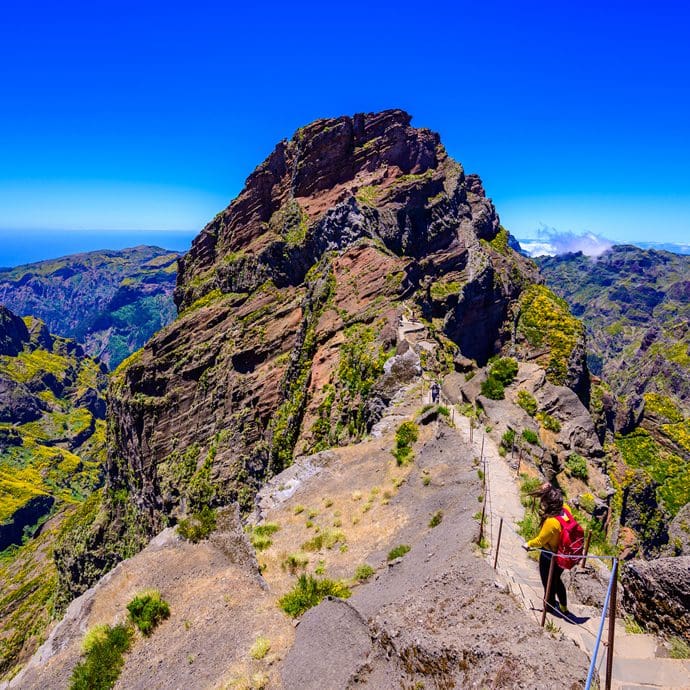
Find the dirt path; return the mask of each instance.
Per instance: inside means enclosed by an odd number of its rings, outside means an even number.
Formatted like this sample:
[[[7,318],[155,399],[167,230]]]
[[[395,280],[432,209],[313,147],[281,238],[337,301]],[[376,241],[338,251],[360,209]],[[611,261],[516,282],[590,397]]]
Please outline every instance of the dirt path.
[[[517,522],[524,516],[524,509],[520,503],[516,472],[500,454],[494,441],[480,429],[475,429],[472,446],[478,458],[482,452],[485,460],[487,514],[486,535],[491,547],[486,552],[486,558],[493,565],[500,518],[504,518],[497,571],[497,575],[523,603],[526,610],[535,621],[540,622],[542,606],[543,591],[536,562],[530,559],[522,547],[524,540],[517,532]],[[690,688],[690,661],[656,657],[658,642],[652,635],[626,633],[624,620],[618,619],[616,623],[615,648],[612,681],[612,687],[621,690],[631,690],[647,688],[674,688],[679,690]],[[577,603],[569,592],[569,606],[576,624],[558,616],[547,615],[552,630],[555,625],[562,635],[571,640],[591,658],[601,618],[601,609]],[[470,443],[470,423],[467,417],[455,414],[455,424],[465,443]],[[603,680],[605,668],[606,647],[602,645],[598,655],[597,668]],[[586,575],[580,571],[577,576]]]

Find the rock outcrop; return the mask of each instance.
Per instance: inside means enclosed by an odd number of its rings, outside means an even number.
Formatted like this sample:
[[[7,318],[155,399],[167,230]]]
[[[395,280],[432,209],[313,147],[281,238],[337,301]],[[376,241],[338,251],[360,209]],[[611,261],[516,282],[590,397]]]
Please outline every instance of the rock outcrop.
[[[655,632],[681,636],[690,643],[690,628],[687,621],[687,615],[690,608],[690,556],[672,558],[662,558],[651,561],[629,561],[622,572],[623,600],[624,607],[641,623],[647,628]]]

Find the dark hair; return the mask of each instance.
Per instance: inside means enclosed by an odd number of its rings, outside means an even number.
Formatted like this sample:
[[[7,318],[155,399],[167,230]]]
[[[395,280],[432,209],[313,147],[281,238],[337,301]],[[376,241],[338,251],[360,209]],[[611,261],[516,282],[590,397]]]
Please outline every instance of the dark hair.
[[[541,525],[549,517],[554,517],[560,515],[563,510],[563,495],[560,489],[553,486],[547,482],[543,484],[535,490],[528,494],[540,498],[539,513],[541,518]]]

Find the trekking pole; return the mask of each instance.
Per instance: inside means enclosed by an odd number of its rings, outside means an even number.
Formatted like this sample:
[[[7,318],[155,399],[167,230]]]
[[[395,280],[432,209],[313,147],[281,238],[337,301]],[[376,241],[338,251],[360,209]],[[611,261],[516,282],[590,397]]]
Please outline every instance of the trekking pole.
[[[583,558],[581,563],[581,567],[583,570],[585,569],[587,557],[590,545],[591,535],[591,530],[588,530],[586,536],[583,554]]]
[[[555,568],[555,561],[556,557],[553,553],[551,557],[548,575],[547,584],[545,591],[543,603],[543,608],[541,622],[541,627],[544,627],[547,613],[548,600],[550,596],[553,577],[553,573]]]
[[[495,558],[493,568],[496,569],[499,553],[503,523],[503,517],[500,517],[499,528],[497,539]]]
[[[617,592],[617,573],[618,561],[614,559],[612,569],[612,577],[613,581],[608,612],[609,619],[608,638],[607,657],[605,681],[605,690],[611,690],[611,683],[613,662],[615,631],[616,608]]]

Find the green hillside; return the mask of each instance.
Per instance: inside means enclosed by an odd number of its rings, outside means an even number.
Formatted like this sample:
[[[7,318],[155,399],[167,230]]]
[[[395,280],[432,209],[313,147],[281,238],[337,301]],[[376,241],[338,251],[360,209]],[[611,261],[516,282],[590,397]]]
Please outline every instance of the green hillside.
[[[101,251],[79,254],[17,267],[0,271],[0,302],[19,315],[31,315],[44,321],[50,332],[74,339],[83,344],[88,355],[97,356],[113,369],[132,352],[142,346],[154,333],[173,319],[176,312],[172,297],[176,278],[178,253],[154,247],[142,246],[118,251]]]

